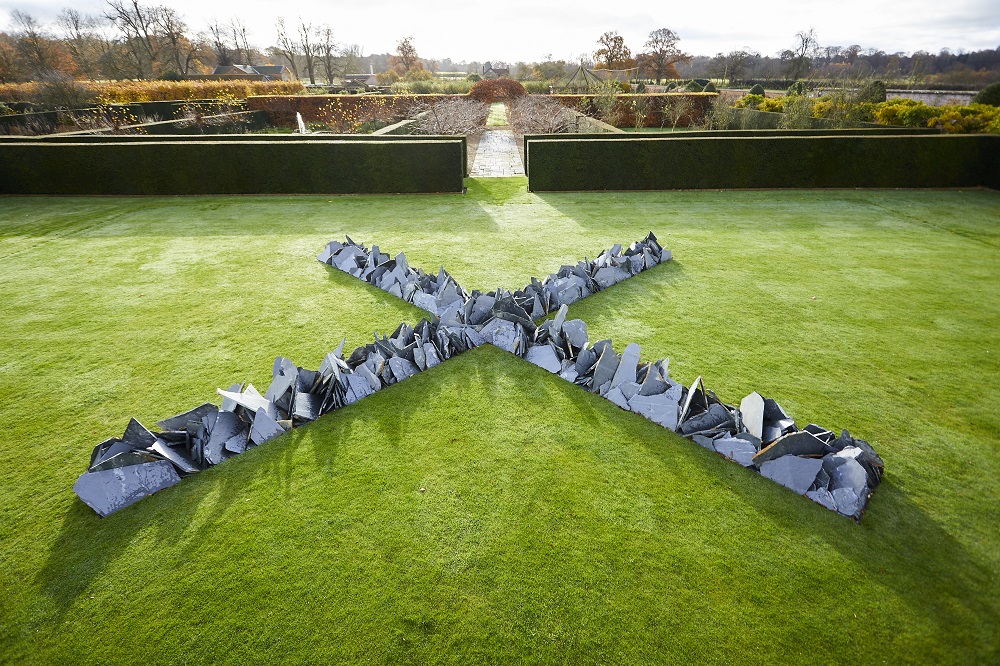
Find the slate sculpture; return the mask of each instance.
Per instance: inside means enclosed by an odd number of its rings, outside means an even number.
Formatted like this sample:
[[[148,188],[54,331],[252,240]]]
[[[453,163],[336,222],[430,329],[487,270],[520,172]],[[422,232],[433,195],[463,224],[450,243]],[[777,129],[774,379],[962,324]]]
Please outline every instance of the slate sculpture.
[[[638,345],[630,344],[619,354],[608,339],[590,343],[585,322],[566,319],[568,305],[672,258],[652,233],[627,247],[616,245],[591,260],[585,259],[514,291],[468,292],[442,267],[435,275],[410,266],[403,252],[391,257],[374,244],[370,249],[350,239],[329,242],[317,259],[426,310],[431,315],[412,327],[403,323],[392,333],[343,356],[343,344],[325,357],[317,371],[307,370],[280,356],[273,365],[271,384],[263,395],[251,385],[236,384],[219,392],[222,405],[207,404],[157,423],[160,429],[154,433],[132,418],[123,435],[95,446],[88,470],[80,476],[73,490],[102,517],[199,471],[266,442],[283,433],[483,344],[493,344],[688,439],[857,522],[884,473],[884,462],[867,442],[811,424],[800,429],[776,401],[752,392],[736,406],[724,403],[698,378],[688,387],[670,378],[667,358],[643,363]],[[554,318],[535,324],[554,311]]]

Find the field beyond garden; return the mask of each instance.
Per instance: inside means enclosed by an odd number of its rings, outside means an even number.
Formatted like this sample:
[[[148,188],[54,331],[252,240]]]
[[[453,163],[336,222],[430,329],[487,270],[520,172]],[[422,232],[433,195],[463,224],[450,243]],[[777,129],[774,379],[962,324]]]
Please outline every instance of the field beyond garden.
[[[525,179],[472,179],[466,196],[12,197],[0,198],[0,294],[4,322],[0,332],[0,663],[597,663],[996,664],[1000,656],[1000,191],[766,191],[528,194]],[[147,424],[217,398],[214,389],[247,380],[263,392],[278,354],[312,370],[346,336],[347,350],[422,317],[422,311],[315,260],[324,243],[348,235],[432,272],[442,263],[466,289],[514,288],[618,242],[636,241],[651,230],[675,255],[670,261],[570,307],[570,317],[586,320],[592,339],[641,344],[645,361],[669,355],[672,378],[689,385],[698,375],[728,403],[755,390],[778,401],[799,423],[849,429],[879,450],[888,471],[859,525],[494,347],[477,349],[336,412],[101,520],[71,492],[96,443],[121,433],[132,415]]]

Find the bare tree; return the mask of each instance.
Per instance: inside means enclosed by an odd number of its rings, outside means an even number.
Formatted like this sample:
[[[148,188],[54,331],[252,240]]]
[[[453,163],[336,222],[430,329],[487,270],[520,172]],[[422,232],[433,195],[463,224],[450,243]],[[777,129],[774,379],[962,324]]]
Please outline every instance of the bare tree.
[[[741,49],[733,50],[726,54],[719,53],[713,58],[711,71],[713,75],[726,80],[731,83],[748,70],[753,62],[760,58],[760,54],[746,46]]]
[[[93,79],[97,77],[99,60],[103,52],[100,39],[96,33],[98,22],[96,18],[82,13],[75,9],[65,7],[58,16],[56,22],[62,32],[62,40],[79,69],[87,78]]]
[[[189,73],[197,51],[186,35],[187,27],[174,9],[165,6],[160,8],[157,14],[158,31],[163,43],[164,55],[175,72],[180,75],[185,76]]]
[[[648,40],[643,44],[647,50],[639,57],[658,85],[663,77],[670,74],[669,78],[675,78],[677,74],[675,64],[689,62],[692,56],[681,51],[676,44],[681,38],[670,29],[662,28],[650,32]]]
[[[815,30],[811,28],[807,31],[801,31],[796,34],[798,44],[792,49],[787,49],[778,54],[782,60],[787,62],[789,76],[793,79],[798,79],[810,69],[812,59],[818,50],[818,43]]]
[[[134,70],[137,79],[146,79],[152,77],[154,64],[159,58],[159,41],[156,33],[162,8],[142,5],[136,0],[107,0],[106,18],[122,33],[123,39],[121,44]]]
[[[234,64],[234,51],[239,49],[230,49],[227,37],[229,26],[224,26],[217,20],[212,20],[208,25],[209,36],[211,40],[211,47],[214,53],[217,65],[222,66],[228,66]]]
[[[274,53],[284,58],[289,64],[295,79],[299,79],[298,68],[296,62],[299,48],[298,44],[288,36],[283,17],[278,17],[276,26],[278,35],[277,45],[273,49]]]
[[[334,39],[334,33],[332,28],[327,23],[318,28],[316,33],[317,39],[316,47],[318,52],[318,56],[323,67],[327,84],[332,85],[337,67],[338,51],[338,47]]]
[[[631,50],[625,45],[624,40],[616,31],[610,31],[604,33],[598,40],[598,44],[602,46],[594,53],[595,60],[603,63],[607,69],[622,69],[628,66],[631,56]]]
[[[11,13],[11,18],[14,28],[13,34],[16,52],[28,73],[33,77],[39,77],[46,74],[55,68],[56,55],[52,49],[52,38],[44,30],[41,24],[31,15],[16,9]]]
[[[308,76],[311,84],[315,85],[315,68],[317,53],[316,45],[311,40],[313,33],[313,26],[299,17],[298,33],[300,38],[299,43],[303,53]]]
[[[228,26],[232,35],[235,55],[243,61],[239,64],[255,65],[254,49],[250,46],[246,27],[242,20],[237,17],[232,20]]]

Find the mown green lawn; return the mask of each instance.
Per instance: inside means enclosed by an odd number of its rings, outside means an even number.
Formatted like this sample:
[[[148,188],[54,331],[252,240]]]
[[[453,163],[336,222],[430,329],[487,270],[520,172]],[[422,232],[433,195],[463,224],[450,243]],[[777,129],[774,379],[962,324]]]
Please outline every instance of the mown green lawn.
[[[1000,661],[1000,495],[1000,193],[985,191],[831,191],[527,194],[524,179],[470,181],[468,195],[352,197],[1,198],[0,207],[0,661],[11,663],[617,663],[986,664]],[[676,259],[570,308],[598,338],[641,343],[645,359],[670,356],[673,377],[688,384],[700,373],[722,398],[734,402],[753,389],[779,400],[800,422],[849,429],[880,450],[888,473],[860,526],[493,347],[475,350],[101,520],[71,493],[95,443],[121,433],[131,415],[147,424],[215,398],[214,388],[245,380],[266,389],[276,354],[311,368],[346,335],[350,348],[422,316],[419,310],[314,260],[324,243],[347,234],[434,270],[441,262],[468,288],[512,287],[653,229]]]

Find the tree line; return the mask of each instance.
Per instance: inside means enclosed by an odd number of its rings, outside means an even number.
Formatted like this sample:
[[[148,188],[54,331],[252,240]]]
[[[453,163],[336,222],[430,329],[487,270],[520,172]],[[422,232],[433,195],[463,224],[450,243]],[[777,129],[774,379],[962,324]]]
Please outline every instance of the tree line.
[[[214,21],[193,30],[178,12],[165,5],[146,5],[137,0],[107,0],[104,12],[92,16],[71,8],[62,9],[53,26],[46,26],[27,13],[14,9],[9,30],[0,33],[0,83],[39,80],[54,77],[93,79],[180,79],[228,65],[287,65],[297,80],[332,83],[348,74],[376,70],[382,81],[431,79],[435,70],[477,72],[482,64],[419,58],[412,36],[399,39],[394,53],[363,55],[357,45],[336,42],[332,26],[300,18],[292,24],[277,18],[274,43],[264,48],[251,43],[243,20]],[[635,77],[657,82],[673,79],[709,78],[736,83],[744,81],[814,78],[835,79],[874,77],[915,86],[927,84],[980,87],[1000,78],[1000,49],[953,53],[945,50],[933,55],[925,51],[890,53],[860,46],[821,46],[814,30],[800,31],[788,48],[768,57],[746,46],[713,56],[694,56],[679,49],[680,36],[668,27],[652,30],[644,43],[633,51],[617,31],[607,31],[596,40],[597,49],[575,63],[546,56],[539,62],[517,62],[510,72],[515,78],[551,81],[564,76],[580,65],[615,70],[635,70]]]

